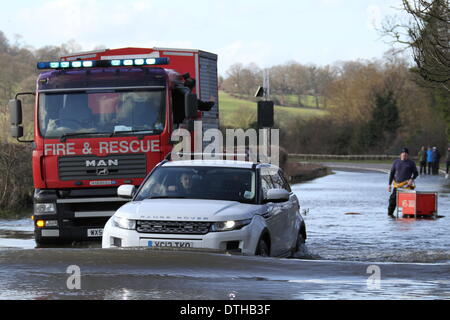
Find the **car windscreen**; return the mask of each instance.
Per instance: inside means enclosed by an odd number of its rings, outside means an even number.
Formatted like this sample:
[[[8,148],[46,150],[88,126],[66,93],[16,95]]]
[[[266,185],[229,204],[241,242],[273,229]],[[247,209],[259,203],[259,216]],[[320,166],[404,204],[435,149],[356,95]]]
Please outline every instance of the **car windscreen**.
[[[247,203],[254,203],[256,200],[256,184],[255,173],[252,169],[238,168],[208,167],[158,167],[146,181],[135,198],[137,202],[145,199],[168,198],[204,199],[237,201]]]
[[[165,122],[165,102],[163,90],[130,90],[126,91],[110,90],[109,91],[50,93],[39,93],[39,126],[41,134],[44,138],[58,138],[64,135],[91,134],[110,134],[119,133],[124,134],[139,131],[157,134],[163,131]]]

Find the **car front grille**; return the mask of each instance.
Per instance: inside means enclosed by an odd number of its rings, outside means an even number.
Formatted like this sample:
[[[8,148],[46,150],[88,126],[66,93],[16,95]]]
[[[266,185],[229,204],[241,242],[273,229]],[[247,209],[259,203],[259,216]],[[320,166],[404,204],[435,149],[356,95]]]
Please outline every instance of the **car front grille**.
[[[159,221],[137,220],[137,231],[140,233],[151,233],[174,234],[207,234],[209,231],[212,223],[206,222],[172,221]]]

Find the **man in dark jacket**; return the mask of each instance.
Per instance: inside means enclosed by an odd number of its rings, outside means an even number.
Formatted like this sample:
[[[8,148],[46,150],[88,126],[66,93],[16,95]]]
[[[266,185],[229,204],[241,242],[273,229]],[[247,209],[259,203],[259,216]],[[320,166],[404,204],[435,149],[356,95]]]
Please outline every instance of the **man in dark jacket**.
[[[441,156],[439,150],[438,151],[437,147],[433,147],[432,153],[433,167],[432,173],[433,175],[437,175],[439,174],[440,160]]]
[[[420,175],[426,174],[427,155],[427,151],[426,151],[424,146],[422,146],[418,154],[418,158],[420,166]]]
[[[447,150],[446,161],[446,176],[445,176],[447,180],[449,177],[450,161],[450,145]]]
[[[418,174],[417,168],[415,162],[409,159],[409,152],[407,148],[403,148],[400,155],[400,159],[395,160],[393,164],[390,172],[389,181],[388,192],[391,192],[392,184],[394,184],[394,188],[391,195],[389,200],[388,215],[392,217],[396,208],[397,203],[397,189],[400,188],[413,190],[415,188],[414,184],[414,180],[417,178]]]

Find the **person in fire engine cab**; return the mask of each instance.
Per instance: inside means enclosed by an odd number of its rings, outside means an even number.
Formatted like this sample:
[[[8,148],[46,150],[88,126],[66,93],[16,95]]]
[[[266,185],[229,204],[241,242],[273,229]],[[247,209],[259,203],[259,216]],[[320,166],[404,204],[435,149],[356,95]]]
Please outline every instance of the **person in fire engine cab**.
[[[132,130],[163,130],[163,112],[164,108],[161,107],[160,98],[160,92],[150,92],[144,91],[142,92],[131,92],[124,95],[122,105],[117,114],[117,124],[128,126]]]
[[[93,128],[94,124],[92,111],[88,105],[88,98],[86,94],[79,94],[75,93],[66,95],[64,104],[60,111],[60,115],[59,119],[62,125],[67,127],[74,131],[82,129],[86,129]]]
[[[400,159],[395,160],[393,164],[390,172],[389,179],[388,192],[391,192],[392,183],[394,187],[389,200],[388,215],[392,217],[396,208],[397,203],[397,191],[400,187],[401,189],[414,190],[415,188],[414,181],[419,174],[415,162],[409,159],[409,152],[407,148],[402,148],[400,155]]]

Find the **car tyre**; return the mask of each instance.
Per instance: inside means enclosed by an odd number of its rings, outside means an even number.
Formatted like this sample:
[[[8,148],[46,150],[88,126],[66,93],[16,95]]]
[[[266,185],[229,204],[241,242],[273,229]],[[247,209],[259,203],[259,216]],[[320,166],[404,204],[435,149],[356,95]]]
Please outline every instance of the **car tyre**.
[[[305,244],[306,241],[305,240],[302,232],[300,230],[297,237],[296,245],[294,249],[294,252],[300,251],[299,250],[303,244]]]
[[[295,246],[292,250],[291,253],[291,257],[294,258],[295,258],[302,255],[302,251],[303,253],[305,249],[306,238],[305,240],[304,231],[301,229],[300,229],[298,234]]]
[[[256,250],[255,255],[265,257],[269,257],[270,253],[269,248],[266,241],[262,238],[261,238],[258,243]]]

